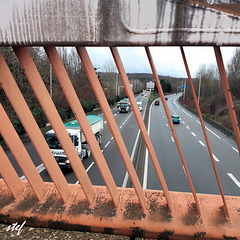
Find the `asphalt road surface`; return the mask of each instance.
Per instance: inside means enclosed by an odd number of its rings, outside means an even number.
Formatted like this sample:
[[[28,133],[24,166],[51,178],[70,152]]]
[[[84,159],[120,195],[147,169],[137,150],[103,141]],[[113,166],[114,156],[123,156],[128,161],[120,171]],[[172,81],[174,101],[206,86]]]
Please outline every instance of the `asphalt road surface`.
[[[168,95],[167,103],[171,114],[179,114],[182,123],[174,125],[181,145],[182,150],[194,184],[197,193],[220,194],[206,144],[198,117],[189,112],[180,105],[177,100],[179,95]],[[151,105],[149,117],[149,133],[168,186],[170,191],[191,192],[186,176],[185,171],[183,167],[161,102],[159,106]],[[220,131],[205,122],[208,135],[224,192],[227,195],[240,196],[240,159],[235,142]],[[114,179],[118,187],[126,187],[128,179],[125,167],[106,121],[104,120],[104,127],[101,148]],[[132,110],[128,113],[119,113],[117,108],[113,108],[112,111],[125,143],[132,160],[136,148],[136,144],[139,134],[139,129]],[[150,158],[146,152],[144,167],[143,189],[161,189],[160,185]],[[95,185],[105,185],[105,184],[92,155],[91,157],[83,160],[83,164],[90,178],[91,182]],[[30,141],[25,146],[43,180],[51,182],[51,179]],[[20,178],[25,179],[22,172],[9,150],[5,150],[8,156]],[[63,171],[68,183],[79,184],[77,179],[73,171]],[[145,113],[148,97],[138,95],[135,100],[143,102],[143,108],[142,115]]]
[[[128,176],[126,173],[126,169],[123,162],[115,142],[113,138],[110,130],[104,117],[104,120],[104,129],[102,133],[102,138],[101,149],[109,167],[117,186],[120,187],[126,187]],[[113,108],[112,111],[120,131],[130,156],[132,156],[136,148],[136,143],[139,129],[132,110],[127,113],[119,113],[117,108]],[[82,162],[91,180],[92,184],[105,186],[105,184],[92,155],[88,158],[85,158]],[[35,165],[43,180],[43,181],[50,182],[52,181],[40,159],[34,147],[30,141],[24,144]],[[21,179],[25,179],[25,178],[21,170],[10,151],[6,149],[6,154],[12,163],[17,173]],[[78,180],[75,175],[73,171],[67,171],[63,170],[64,175],[68,183],[79,184]],[[149,93],[148,94],[140,95],[136,97],[136,101],[142,101],[143,105],[142,116],[145,112],[146,106],[148,101]],[[100,116],[104,116],[101,113]]]
[[[188,111],[179,104],[177,100],[179,96],[175,94],[168,96],[167,102],[170,113],[179,115],[181,119],[180,124],[174,124],[181,147],[194,184],[195,189],[197,193],[216,194],[220,194],[216,179],[203,133],[198,117]],[[153,103],[150,108],[149,121],[149,133],[168,186],[170,191],[191,192],[183,166],[166,117],[161,101],[159,107]],[[212,126],[205,122],[208,136],[220,178],[224,193],[228,195],[240,196],[240,159],[235,141],[230,138]],[[146,152],[143,187],[146,189],[161,189],[160,185],[150,158]]]

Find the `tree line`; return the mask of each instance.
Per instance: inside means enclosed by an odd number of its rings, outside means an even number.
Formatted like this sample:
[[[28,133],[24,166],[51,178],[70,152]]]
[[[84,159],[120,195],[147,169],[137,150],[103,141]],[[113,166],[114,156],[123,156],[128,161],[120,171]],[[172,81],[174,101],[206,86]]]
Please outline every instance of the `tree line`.
[[[202,113],[207,115],[222,125],[232,130],[232,125],[230,119],[223,90],[221,85],[221,81],[217,65],[206,65],[204,64],[199,67],[196,78],[194,80],[194,85],[197,96],[200,94],[200,102],[199,102]],[[229,62],[226,67],[226,72],[229,83],[230,88],[233,99],[237,117],[239,122],[240,116],[240,49],[236,48],[233,56]],[[186,99],[182,100],[190,107],[195,109],[195,105],[193,102],[193,98],[192,93],[190,87],[186,92]],[[198,87],[200,83],[200,88]]]

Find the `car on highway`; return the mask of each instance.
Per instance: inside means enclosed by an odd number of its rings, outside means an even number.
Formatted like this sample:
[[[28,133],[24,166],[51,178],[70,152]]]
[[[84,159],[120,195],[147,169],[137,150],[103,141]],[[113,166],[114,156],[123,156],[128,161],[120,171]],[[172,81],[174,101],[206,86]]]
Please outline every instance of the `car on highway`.
[[[141,101],[138,101],[137,103],[140,113],[142,111],[143,107],[143,105]]]
[[[159,105],[160,103],[157,99],[155,102],[155,105]]]
[[[180,124],[180,119],[179,115],[172,115],[171,118],[172,118],[172,122],[175,123]]]

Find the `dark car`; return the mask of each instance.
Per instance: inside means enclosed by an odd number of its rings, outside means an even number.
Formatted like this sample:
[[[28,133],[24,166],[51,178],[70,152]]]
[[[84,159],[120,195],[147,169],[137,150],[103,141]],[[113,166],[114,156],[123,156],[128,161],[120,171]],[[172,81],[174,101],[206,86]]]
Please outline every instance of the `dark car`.
[[[157,99],[155,102],[155,105],[159,105],[160,103]]]

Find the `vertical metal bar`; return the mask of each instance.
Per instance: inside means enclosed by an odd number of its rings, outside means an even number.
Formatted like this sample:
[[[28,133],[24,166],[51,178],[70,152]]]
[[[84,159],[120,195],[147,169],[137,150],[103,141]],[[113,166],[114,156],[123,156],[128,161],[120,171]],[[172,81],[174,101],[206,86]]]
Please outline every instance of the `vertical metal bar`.
[[[221,81],[225,96],[229,113],[233,128],[239,153],[240,155],[240,134],[238,121],[236,115],[234,108],[233,100],[232,99],[231,92],[228,81],[224,66],[224,65],[221,52],[220,47],[214,47],[215,54],[218,66],[221,79]]]
[[[168,121],[169,125],[173,135],[179,154],[180,157],[185,170],[188,181],[197,207],[199,215],[202,216],[201,209],[192,180],[191,176],[184,157],[175,129],[170,115],[164,95],[158,76],[153,60],[151,54],[149,47],[145,47],[145,48],[149,61],[154,77],[159,93]]]
[[[14,47],[14,50],[19,60],[20,64],[24,70],[29,82],[45,113],[67,157],[78,180],[81,185],[90,205],[93,203],[95,195],[95,191],[82,163],[72,142],[60,117],[56,108],[46,88],[36,67],[26,47]]]
[[[108,103],[105,95],[96,74],[90,59],[86,50],[85,47],[76,47],[78,53],[81,59],[83,65],[96,96],[103,112],[108,124],[115,141],[120,153],[123,160],[126,168],[129,174],[130,178],[135,190],[141,205],[144,211],[145,211],[146,200],[145,197],[144,192],[142,188],[133,165],[122,137],[117,125],[114,117]]]
[[[20,167],[25,176],[32,188],[39,201],[41,201],[44,197],[46,192],[46,188],[43,181],[40,176],[33,163],[29,155],[19,137],[6,113],[1,104],[0,105],[0,131],[3,138],[11,151],[13,155]],[[8,170],[10,169],[4,169],[4,171]]]
[[[208,149],[211,160],[215,174],[219,188],[224,206],[225,210],[225,214],[228,219],[230,218],[230,216],[225,198],[224,193],[222,188],[221,183],[217,169],[216,165],[211,148],[210,144],[205,127],[205,126],[201,112],[198,102],[198,101],[191,76],[186,58],[183,47],[180,47],[184,63],[188,77],[192,91],[193,96],[195,104],[201,124],[202,128],[204,134]]]
[[[147,148],[151,158],[158,177],[160,183],[167,201],[169,208],[170,212],[173,213],[173,207],[168,188],[164,177],[158,160],[156,154],[149,136],[147,130],[140,112],[136,102],[136,100],[130,85],[128,78],[121,60],[120,56],[116,47],[110,47],[112,54],[119,72],[126,92],[130,102],[136,119],[141,132]]]
[[[85,113],[80,102],[65,68],[59,55],[55,47],[45,47],[45,50],[49,59],[66,97],[79,124],[84,133],[85,137],[92,152],[94,158],[97,164],[102,176],[105,183],[112,197],[114,203],[117,208],[118,202],[118,197],[117,188],[108,166],[101,150],[94,134],[89,123]]]
[[[22,124],[28,135],[50,176],[65,203],[67,202],[71,195],[70,189],[62,173],[45,140],[33,116],[14,79],[8,67],[1,54],[0,55],[0,83],[4,90],[10,102],[18,116]]]
[[[15,170],[9,160],[7,156],[0,145],[0,160],[1,158],[0,165],[0,173],[3,178],[3,179],[8,187],[12,193],[15,199],[16,199],[23,193],[25,189]],[[0,107],[1,109],[1,105]]]

